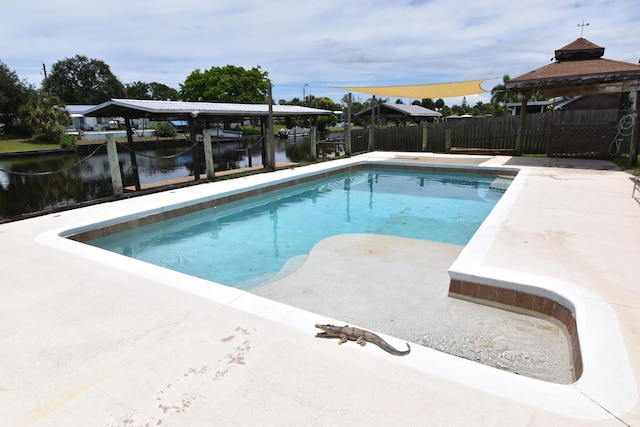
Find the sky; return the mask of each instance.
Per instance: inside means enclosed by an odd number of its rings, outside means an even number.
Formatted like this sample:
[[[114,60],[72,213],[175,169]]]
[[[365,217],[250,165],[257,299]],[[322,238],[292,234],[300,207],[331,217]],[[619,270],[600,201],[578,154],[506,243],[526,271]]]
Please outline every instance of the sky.
[[[5,2],[0,10],[0,60],[22,80],[39,88],[44,76],[56,62],[79,55],[104,61],[123,84],[139,81],[161,83],[177,89],[193,71],[233,65],[248,69],[258,66],[267,73],[273,84],[273,97],[276,102],[310,95],[330,98],[339,103],[347,92],[333,86],[372,86],[426,84],[488,79],[481,86],[488,91],[501,82],[505,74],[515,77],[550,63],[555,51],[582,36],[605,49],[604,58],[636,63],[640,57],[640,11],[636,0],[535,0],[488,0],[476,1],[462,0],[178,0],[142,0],[95,2],[72,0],[21,0]],[[467,104],[490,101],[490,93],[466,96]],[[366,101],[370,95],[353,92],[354,100]],[[461,104],[462,98],[445,98],[446,105]]]

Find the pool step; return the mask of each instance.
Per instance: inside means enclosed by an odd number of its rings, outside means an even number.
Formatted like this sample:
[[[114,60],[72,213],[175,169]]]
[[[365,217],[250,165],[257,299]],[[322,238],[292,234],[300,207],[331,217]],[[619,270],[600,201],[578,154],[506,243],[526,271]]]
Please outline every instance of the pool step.
[[[490,189],[495,189],[499,190],[506,191],[509,186],[513,180],[513,177],[501,175],[499,175],[494,179],[490,185]]]

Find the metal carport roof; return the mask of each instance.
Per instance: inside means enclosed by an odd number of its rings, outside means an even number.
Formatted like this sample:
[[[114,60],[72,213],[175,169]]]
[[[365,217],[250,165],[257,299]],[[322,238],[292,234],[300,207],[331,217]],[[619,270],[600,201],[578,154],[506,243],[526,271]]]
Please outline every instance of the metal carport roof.
[[[269,106],[265,104],[246,104],[224,103],[196,102],[169,101],[123,99],[113,99],[84,111],[84,116],[97,117],[110,117],[164,119],[208,118],[223,117],[269,117]],[[314,116],[331,115],[332,111],[292,105],[272,105],[273,116],[279,117],[296,116]]]
[[[441,117],[442,114],[433,110],[417,105],[396,104],[386,103],[382,103],[375,107],[384,110],[385,114],[389,115],[415,117]],[[371,107],[367,109],[356,113],[356,115],[363,115],[370,114],[371,110]]]

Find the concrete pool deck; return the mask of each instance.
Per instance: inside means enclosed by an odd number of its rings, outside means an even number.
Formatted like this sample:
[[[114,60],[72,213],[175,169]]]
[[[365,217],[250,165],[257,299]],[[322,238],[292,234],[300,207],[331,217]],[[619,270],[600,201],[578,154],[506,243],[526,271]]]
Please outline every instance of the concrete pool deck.
[[[640,368],[640,287],[636,265],[640,254],[640,202],[631,197],[632,180],[610,162],[561,159],[419,154],[378,152],[300,168],[183,188],[0,225],[2,279],[0,283],[0,425],[523,425],[532,426],[567,425],[640,425],[638,390]],[[246,293],[141,263],[62,238],[58,234],[146,211],[187,204],[216,192],[236,192],[248,186],[366,160],[373,162],[468,165],[519,168],[520,172],[492,214],[449,269],[452,277],[538,292],[564,302],[575,310],[584,366],[583,376],[572,385],[553,384],[517,375],[416,345],[409,356],[394,357],[371,345],[364,347],[316,339],[314,323],[344,323],[346,319],[332,319]],[[398,270],[378,270],[382,280],[398,277]],[[396,348],[404,348],[404,342],[385,335]],[[380,259],[371,257],[372,267]]]

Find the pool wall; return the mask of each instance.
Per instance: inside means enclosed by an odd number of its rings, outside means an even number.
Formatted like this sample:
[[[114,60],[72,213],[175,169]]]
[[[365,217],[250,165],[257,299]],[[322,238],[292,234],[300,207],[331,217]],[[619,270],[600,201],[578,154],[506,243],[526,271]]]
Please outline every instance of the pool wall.
[[[449,296],[494,306],[504,309],[530,315],[535,315],[554,319],[562,325],[568,338],[572,362],[572,369],[574,380],[580,379],[583,371],[582,359],[579,340],[573,307],[567,308],[555,299],[518,290],[455,279],[451,279],[449,289]]]
[[[74,230],[63,236],[76,241],[85,242],[144,226],[211,208],[242,200],[250,197],[262,195],[319,179],[326,178],[336,174],[355,171],[371,167],[370,163],[363,162],[349,166],[337,168],[321,172],[308,174],[292,179],[276,181],[264,185],[251,187],[240,192],[235,192],[217,195],[207,199],[199,200],[186,204],[178,204],[174,206],[168,206],[158,211],[141,212],[138,216],[130,217],[115,218],[110,222]],[[407,165],[402,165],[402,169],[411,170],[446,172],[462,172],[483,175],[494,175],[498,174],[509,177],[515,176],[517,172],[511,169],[489,168],[471,168]],[[391,168],[396,169],[400,166],[396,163],[387,163],[381,162],[375,164],[375,168]]]

